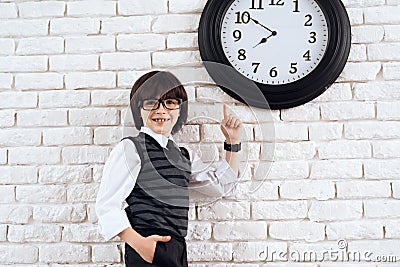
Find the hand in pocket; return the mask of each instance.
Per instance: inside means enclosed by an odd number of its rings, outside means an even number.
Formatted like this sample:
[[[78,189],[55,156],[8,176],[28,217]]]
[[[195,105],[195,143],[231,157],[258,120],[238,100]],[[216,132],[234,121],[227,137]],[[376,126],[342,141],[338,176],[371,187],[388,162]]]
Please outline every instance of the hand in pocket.
[[[139,247],[137,251],[140,256],[147,262],[149,263],[153,263],[156,248],[157,242],[168,242],[171,238],[170,236],[150,235],[152,236],[145,237],[143,242],[141,246]]]

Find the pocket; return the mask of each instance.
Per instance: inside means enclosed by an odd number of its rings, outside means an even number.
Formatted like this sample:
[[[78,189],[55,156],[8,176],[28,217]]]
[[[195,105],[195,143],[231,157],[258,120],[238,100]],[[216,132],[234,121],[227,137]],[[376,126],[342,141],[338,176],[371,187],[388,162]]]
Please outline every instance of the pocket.
[[[169,240],[171,241],[165,242],[160,242],[162,241],[157,242],[156,247],[156,248],[153,260],[153,264],[165,267],[174,267],[181,266],[181,254],[183,249],[177,241],[173,239]]]

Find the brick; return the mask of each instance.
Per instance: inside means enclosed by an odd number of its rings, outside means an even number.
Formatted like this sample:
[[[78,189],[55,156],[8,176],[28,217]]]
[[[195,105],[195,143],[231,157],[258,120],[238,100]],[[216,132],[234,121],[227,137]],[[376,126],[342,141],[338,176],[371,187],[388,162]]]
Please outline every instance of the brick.
[[[167,48],[169,49],[184,48],[196,48],[198,47],[197,40],[197,33],[172,33],[168,35],[167,40]]]
[[[7,227],[7,225],[0,225],[0,241],[6,241]]]
[[[24,129],[12,128],[10,129],[2,129],[0,133],[0,145],[3,146],[35,146],[40,145],[41,140],[41,133],[40,129]]]
[[[16,148],[9,148],[9,162],[13,164],[55,164],[60,162],[60,148],[52,147],[20,147]],[[43,155],[47,155],[44,158]]]
[[[84,263],[89,261],[89,248],[87,245],[69,244],[53,244],[51,245],[41,245],[39,248],[39,261],[44,262],[72,263]]]
[[[95,202],[98,190],[99,184],[96,184],[93,183],[89,184],[77,184],[68,186],[67,191],[67,199],[68,203],[78,203],[91,202]]]
[[[7,162],[7,153],[8,155],[7,149],[3,148],[1,149],[0,150],[0,164],[6,164]],[[1,120],[1,116],[0,114],[0,118]]]
[[[331,199],[335,197],[335,187],[333,182],[329,181],[321,181],[315,180],[303,181],[283,181],[279,186],[280,198],[285,199],[290,199],[294,200],[301,199],[310,199],[314,198],[318,200],[324,200]]]
[[[318,155],[320,159],[342,159],[347,158],[351,159],[364,158],[370,158],[372,153],[371,144],[367,141],[361,141],[359,140],[355,141],[351,141],[340,140],[336,141],[333,141],[321,143],[318,144]]]
[[[354,98],[357,100],[388,100],[392,101],[394,99],[400,99],[400,82],[396,81],[386,81],[384,82],[358,83],[354,84]]]
[[[69,73],[65,75],[65,85],[66,89],[92,88],[115,88],[116,84],[116,78],[115,73],[111,72],[107,72],[91,72],[73,73]]]
[[[0,89],[11,89],[13,81],[13,76],[12,74],[4,73],[0,73]]]
[[[246,196],[245,199],[252,198],[250,199],[261,200],[277,200],[279,197],[278,188],[278,184],[273,182],[261,181],[252,181],[248,183],[241,183],[237,184],[239,189],[242,185],[245,189],[245,193],[243,195],[247,194],[249,197]]]
[[[90,98],[90,91],[57,90],[55,91],[47,91],[39,93],[39,108],[55,108],[59,107],[68,108],[80,108],[89,106]]]
[[[17,7],[15,3],[0,3],[0,17],[1,19],[16,18],[18,17],[18,11]]]
[[[365,44],[354,44],[351,46],[350,53],[348,59],[348,61],[352,62],[356,62],[367,61],[367,49]]]
[[[149,52],[137,52],[133,53],[127,52],[120,52],[118,53],[103,53],[100,57],[101,69],[106,70],[133,70],[148,69],[151,67],[150,54]]]
[[[58,18],[50,20],[50,34],[55,35],[59,35],[82,34],[95,34],[99,33],[100,29],[100,22],[98,19],[86,18]],[[82,37],[75,37],[79,39],[85,39]]]
[[[36,183],[37,181],[37,174],[38,172],[36,167],[24,166],[0,166],[0,184],[23,184]]]
[[[377,44],[371,44],[367,46],[368,59],[372,61],[381,60],[400,60],[400,44],[397,44],[393,43],[394,44],[387,43],[381,43]]]
[[[8,108],[32,108],[37,106],[37,93],[33,92],[0,92],[0,107],[5,109]]]
[[[190,13],[201,12],[205,6],[205,2],[201,0],[197,0],[189,2],[184,0],[170,0],[169,3],[169,13]]]
[[[384,63],[383,66],[383,78],[386,80],[395,80],[400,79],[400,63],[396,62],[390,62],[388,63]]]
[[[258,180],[271,179],[296,179],[307,178],[309,175],[309,169],[308,165],[306,161],[286,161],[274,162],[262,161],[256,169],[255,168],[254,179]]]
[[[152,55],[152,62],[155,67],[167,67],[174,66],[186,63],[190,63],[197,62],[200,60],[200,54],[196,51],[168,51],[166,52],[154,52]]]
[[[188,228],[187,236],[187,240],[207,240],[211,239],[211,234],[212,230],[211,223],[207,222],[193,222],[189,221]]]
[[[304,240],[310,242],[315,242],[319,241],[324,240],[325,236],[325,225],[321,223],[311,222],[294,222],[273,222],[270,224],[269,231],[271,238],[281,240]]]
[[[7,57],[4,57],[0,62],[0,71],[5,72],[35,72],[46,71],[47,69],[47,57],[45,56],[11,56]]]
[[[347,81],[345,82],[354,81],[372,81],[376,80],[376,78],[381,69],[381,63],[379,62],[348,62],[340,75],[338,79],[338,81]]]
[[[119,262],[121,257],[119,249],[117,245],[113,244],[110,244],[106,245],[96,245],[92,246],[92,261],[95,262]]]
[[[386,140],[388,141],[375,141],[372,143],[373,151],[373,157],[376,158],[384,159],[393,158],[400,158],[400,141],[390,140]]]
[[[399,179],[400,177],[400,170],[398,167],[400,163],[400,159],[394,159],[390,160],[366,160],[364,163],[364,174],[366,178],[375,179]]]
[[[57,55],[55,56],[50,56],[49,61],[50,71],[82,71],[99,70],[99,57],[96,55]]]
[[[202,221],[219,220],[217,221],[226,220],[231,220],[244,219],[248,220],[250,217],[250,203],[240,202],[213,202],[215,203],[210,203],[206,205],[199,205],[197,208],[198,215],[198,219]]]
[[[200,140],[200,132],[199,125],[185,125],[179,132],[174,135],[174,140],[179,141],[177,142],[182,142],[186,143],[191,142],[199,142]]]
[[[215,240],[222,241],[250,240],[265,239],[267,236],[267,224],[264,222],[219,222],[214,225],[213,230],[213,236]]]
[[[96,127],[95,131],[94,132],[94,144],[98,145],[103,144],[114,144],[119,142],[122,138],[123,131],[124,129],[120,127],[116,126],[118,127]]]
[[[314,100],[311,101],[316,102],[324,102],[328,101],[328,102],[332,101],[351,100],[352,96],[351,87],[349,83],[335,83],[330,87],[321,95]]]
[[[319,161],[312,162],[311,167],[311,171],[310,178],[321,179],[328,178],[332,179],[333,178],[361,178],[363,174],[362,173],[362,162],[358,160],[323,160]]]
[[[340,139],[342,136],[343,129],[343,125],[342,123],[330,122],[317,122],[319,123],[314,123],[309,125],[309,136],[310,140],[331,140]]]
[[[39,38],[25,38],[20,40],[17,47],[16,54],[21,55],[38,55],[43,54],[41,55],[58,54],[63,53],[64,49],[64,39],[60,37],[43,37]]]
[[[384,5],[386,1],[382,0],[344,0],[342,1],[346,8],[349,7],[360,7],[377,6]]]
[[[338,261],[342,264],[339,265],[346,267],[355,267],[358,265],[352,265],[352,263],[348,263],[351,265],[347,265],[348,258],[346,257],[347,253],[338,248],[338,241],[327,241],[315,243],[301,242],[292,242],[288,250],[288,254],[290,255],[290,259],[295,262],[299,262],[301,265],[299,266],[309,266],[307,265],[302,265],[308,262],[318,262],[318,265],[326,267],[331,266],[328,262],[331,261],[336,265]],[[329,256],[326,251],[333,251],[334,258]],[[375,267],[373,266],[367,266],[370,267]],[[288,267],[292,264],[291,263]]]
[[[104,1],[100,3],[96,3],[92,1],[81,1],[77,2],[68,2],[67,5],[67,15],[70,16],[82,16],[86,17],[97,16],[115,16],[116,14],[116,2],[114,1]]]
[[[93,108],[89,109],[83,109],[85,110],[77,109],[69,109],[69,123],[72,125],[84,126],[95,125],[116,125],[118,122],[118,111],[114,108]]]
[[[33,19],[31,20],[2,20],[1,22],[2,26],[0,28],[0,37],[19,37],[40,36],[44,36],[48,34],[48,29],[49,21],[42,19]]]
[[[82,146],[80,147],[76,146],[74,147],[67,147],[63,148],[62,153],[63,163],[72,164],[76,164],[97,163],[105,163],[106,160],[109,154],[109,148],[100,146]]]
[[[400,122],[383,121],[381,122],[375,121],[377,122],[352,122],[345,125],[344,132],[344,136],[348,139],[379,139],[400,138]]]
[[[400,12],[400,8],[399,6],[395,7],[391,6],[381,6],[377,7],[364,8],[364,13],[365,23],[368,24],[395,24],[400,22],[400,19],[398,15]]]
[[[306,104],[296,107],[289,109],[285,109],[281,110],[281,117],[283,121],[314,121],[319,120],[320,115],[319,106],[318,104],[310,103],[306,103]]]
[[[162,14],[167,13],[167,0],[149,0],[145,2],[147,3],[138,2],[134,0],[120,0],[118,6],[118,11],[119,15],[129,15],[158,14]]]
[[[201,243],[197,242],[188,244],[187,249],[188,253],[188,257],[194,261],[231,261],[233,252],[232,248],[232,244],[228,243],[210,243],[212,242],[205,243]],[[200,251],[203,253],[198,253]]]
[[[86,210],[84,204],[69,204],[61,205],[35,205],[33,209],[33,219],[40,222],[45,223],[75,223],[82,222],[86,220]]]
[[[359,25],[364,23],[363,9],[361,8],[346,8],[346,10],[348,14],[351,26],[352,25]]]
[[[6,203],[4,204],[11,203],[15,202],[15,195],[14,191],[15,187],[14,186],[4,185],[0,185],[0,203]]]
[[[337,201],[339,200],[333,200],[329,201],[313,201],[310,208],[308,212],[308,216],[311,221],[323,221],[346,220],[353,220],[360,219],[362,216],[363,210],[361,201],[355,200],[347,201],[343,200]]]
[[[257,219],[270,220],[280,220],[295,219],[306,218],[307,214],[307,202],[305,201],[261,201],[257,202],[252,202],[252,219],[259,220]]]
[[[169,14],[167,15],[159,15],[154,21],[152,25],[151,31],[157,33],[164,33],[169,32],[167,33],[182,32],[193,32],[197,30],[199,21],[201,16],[193,15]]]
[[[92,143],[92,129],[88,127],[75,127],[71,128],[65,128],[43,129],[43,144],[47,146],[56,145],[79,145],[79,144],[83,145]]]
[[[16,206],[17,205],[1,205],[0,208],[0,223],[21,224],[26,224],[32,216],[32,209],[33,208],[20,205]],[[2,255],[1,252],[0,255]]]
[[[24,110],[22,111],[17,111],[17,125],[22,126],[63,126],[67,125],[67,110]]]
[[[43,184],[60,184],[81,183],[86,183],[91,182],[91,168],[84,166],[68,166],[60,165],[58,166],[46,166],[40,167],[39,172],[39,182]]]
[[[65,49],[66,53],[88,53],[92,54],[98,52],[111,52],[115,51],[115,36],[103,36],[97,35],[99,36],[72,37],[67,37],[65,41]]]
[[[9,127],[14,126],[15,122],[15,111],[11,110],[1,110],[0,113],[0,127]]]
[[[352,43],[377,43],[382,41],[384,37],[384,30],[383,26],[373,25],[365,25],[361,26],[356,26],[352,27]]]
[[[260,260],[267,262],[274,261],[287,261],[287,244],[284,242],[278,242],[254,241],[247,242],[239,242],[233,244],[233,257],[235,262],[261,261]],[[243,266],[249,266],[247,264]],[[268,263],[269,267],[270,263]]]
[[[64,226],[62,234],[62,240],[65,242],[104,242],[103,238],[98,231],[97,225],[90,224],[86,223],[81,223],[83,224],[68,224]]]
[[[12,39],[2,38],[0,40],[0,55],[5,55],[5,56],[14,54],[15,49],[15,45],[13,40]]]
[[[15,77],[15,88],[21,90],[44,89],[63,89],[63,75],[56,73],[36,73],[34,74],[17,74]]]
[[[19,13],[20,17],[32,18],[49,17],[64,17],[65,5],[63,2],[53,1],[44,1],[42,2],[29,2],[19,3],[18,5]]]
[[[95,203],[87,203],[87,221],[90,223],[97,223],[98,221],[97,215],[95,209]],[[97,229],[96,230],[97,232]]]
[[[125,88],[131,90],[132,87],[134,83],[139,77],[148,72],[148,71],[143,70],[141,71],[119,71],[117,75],[117,87],[120,88]]]
[[[399,120],[400,118],[400,103],[396,101],[397,102],[378,102],[377,105],[377,118],[381,120]]]
[[[262,123],[259,127],[255,127],[255,141],[308,141],[308,130],[306,124],[298,123],[277,123],[273,124],[267,123]]]
[[[122,17],[106,18],[102,19],[101,24],[101,33],[111,34],[124,33],[143,33],[150,32],[150,28],[152,19],[151,16],[132,16],[130,17]]]
[[[293,160],[312,159],[316,153],[315,144],[312,142],[289,142],[285,143],[273,143],[275,144],[267,143],[263,144],[261,148],[261,160],[271,160],[273,159],[277,161],[286,160]]]
[[[364,200],[364,207],[365,217],[368,218],[395,218],[399,216],[400,208],[400,202],[397,200],[383,199],[379,199],[377,200]]]
[[[48,185],[44,186],[40,185],[21,185],[16,187],[16,200],[22,203],[64,203],[66,200],[66,188],[62,185]]]
[[[33,263],[37,262],[38,258],[38,249],[36,246],[26,245],[13,245],[7,244],[5,245],[0,245],[0,263],[9,263],[7,264],[14,263]]]
[[[383,228],[381,223],[373,221],[352,221],[348,222],[334,222],[327,224],[326,228],[326,232],[328,240],[351,239],[379,239],[383,238]]]
[[[151,51],[164,50],[166,45],[165,38],[163,35],[155,34],[129,34],[121,35],[121,34],[117,36],[117,49],[120,51],[129,51],[133,50],[138,51]]]
[[[337,198],[368,198],[387,197],[391,197],[391,192],[390,183],[386,181],[348,181],[344,182],[337,182],[336,186],[337,188]]]
[[[385,33],[385,41],[399,41],[400,39],[400,25],[384,25]]]
[[[391,257],[391,261],[393,261],[396,256],[393,255],[399,255],[399,242],[396,240],[385,240],[377,242],[378,241],[371,241],[360,240],[356,241],[349,242],[348,247],[349,251],[359,251],[361,256],[359,258],[358,253],[354,260],[369,261],[373,260],[377,262],[383,260],[385,256],[387,262],[386,266],[393,265],[389,260],[389,254]],[[384,266],[386,265],[377,265],[380,266]]]
[[[8,241],[21,243],[28,242],[57,242],[61,241],[61,226],[53,225],[10,225],[8,232]]]
[[[395,219],[393,220],[389,220],[391,221],[385,220],[384,226],[385,234],[385,238],[399,238],[400,234],[399,228],[398,227],[399,221]]]

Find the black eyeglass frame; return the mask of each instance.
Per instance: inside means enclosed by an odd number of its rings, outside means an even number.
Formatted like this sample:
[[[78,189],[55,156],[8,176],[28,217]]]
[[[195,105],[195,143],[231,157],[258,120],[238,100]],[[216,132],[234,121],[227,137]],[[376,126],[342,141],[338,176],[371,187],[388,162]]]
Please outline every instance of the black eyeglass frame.
[[[160,107],[160,103],[162,104],[165,109],[172,110],[176,110],[181,108],[181,106],[182,102],[183,102],[181,98],[174,98],[162,99],[161,98],[157,99],[157,101],[158,103],[156,108],[149,109],[145,109],[143,104],[145,103],[143,102],[149,99],[141,100],[140,101],[139,99],[138,104],[142,109],[147,111],[156,110]],[[164,101],[169,99],[174,99],[178,100],[178,107],[176,108],[168,108],[165,103]]]

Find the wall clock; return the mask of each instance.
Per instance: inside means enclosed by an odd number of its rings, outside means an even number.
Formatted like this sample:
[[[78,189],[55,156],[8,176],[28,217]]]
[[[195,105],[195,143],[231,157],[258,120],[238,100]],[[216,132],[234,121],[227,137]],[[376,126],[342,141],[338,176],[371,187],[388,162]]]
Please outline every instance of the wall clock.
[[[348,58],[351,42],[351,29],[349,19],[345,8],[340,0],[208,0],[201,17],[198,32],[198,39],[200,54],[203,62],[215,62],[230,66],[235,70],[236,76],[254,82],[265,98],[261,99],[250,92],[245,88],[239,88],[240,82],[232,82],[230,88],[219,86],[227,93],[236,99],[253,106],[264,108],[266,99],[270,108],[274,109],[289,108],[303,104],[322,94],[338,77],[342,71]],[[232,74],[209,67],[204,64],[211,77],[218,85],[224,81],[232,80]]]

